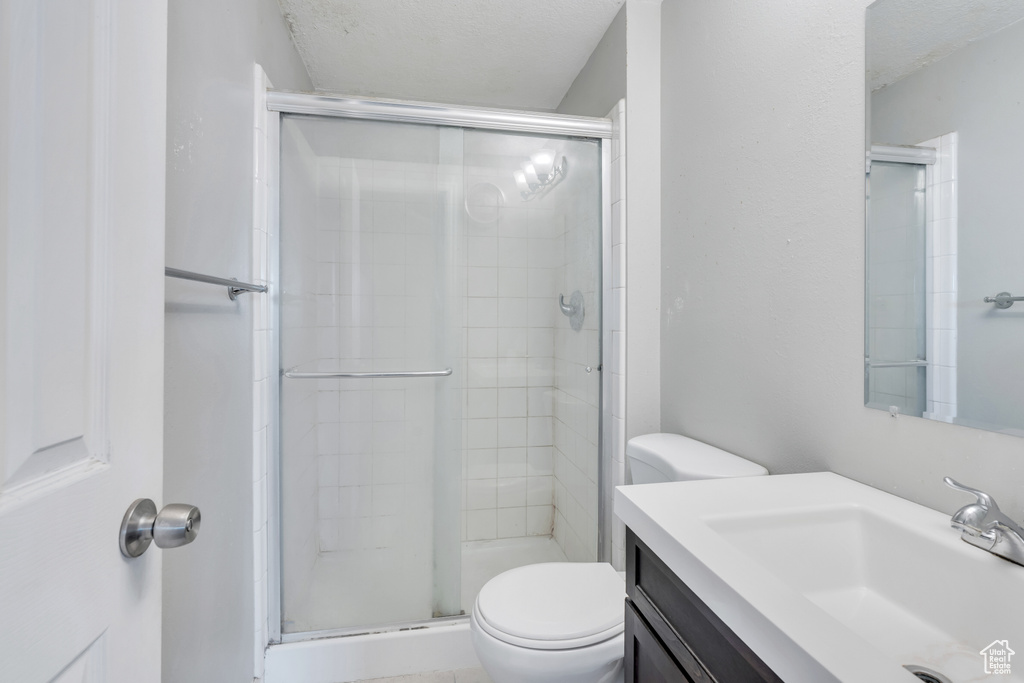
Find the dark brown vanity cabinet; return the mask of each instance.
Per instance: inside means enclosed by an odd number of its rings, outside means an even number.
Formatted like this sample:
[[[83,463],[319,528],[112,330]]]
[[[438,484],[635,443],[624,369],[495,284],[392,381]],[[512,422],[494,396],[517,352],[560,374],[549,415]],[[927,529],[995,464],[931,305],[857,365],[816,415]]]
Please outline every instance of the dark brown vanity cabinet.
[[[627,528],[627,597],[625,609],[625,651],[626,683],[725,683],[782,682],[780,678],[756,655],[641,541]]]

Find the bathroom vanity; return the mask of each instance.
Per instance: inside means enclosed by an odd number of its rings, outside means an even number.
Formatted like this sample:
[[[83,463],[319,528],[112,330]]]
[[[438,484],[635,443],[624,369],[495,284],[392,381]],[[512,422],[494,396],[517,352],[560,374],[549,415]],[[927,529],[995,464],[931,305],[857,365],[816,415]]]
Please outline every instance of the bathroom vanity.
[[[717,681],[744,683],[782,680],[691,590],[631,530],[627,530],[627,595],[625,621],[625,654],[626,682],[673,681],[699,683]]]
[[[960,682],[987,680],[985,650],[1001,642],[1024,643],[1024,626],[1015,609],[1024,602],[1024,568],[961,541],[948,516],[830,472],[618,487],[615,497],[615,514],[627,524],[626,681],[744,681],[912,683],[927,679],[910,672],[914,667]],[[1001,681],[1024,681],[1024,662],[1018,670],[1000,676]]]

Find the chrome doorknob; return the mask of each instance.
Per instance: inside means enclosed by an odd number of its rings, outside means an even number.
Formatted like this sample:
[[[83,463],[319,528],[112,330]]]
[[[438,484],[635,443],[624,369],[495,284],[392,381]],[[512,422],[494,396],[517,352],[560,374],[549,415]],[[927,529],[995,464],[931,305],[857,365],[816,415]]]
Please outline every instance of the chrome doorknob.
[[[192,542],[198,534],[202,515],[197,507],[186,504],[168,504],[158,513],[154,502],[150,499],[142,498],[134,501],[126,512],[120,528],[119,543],[122,554],[129,558],[135,558],[144,553],[153,541],[159,548],[170,548],[179,547]]]

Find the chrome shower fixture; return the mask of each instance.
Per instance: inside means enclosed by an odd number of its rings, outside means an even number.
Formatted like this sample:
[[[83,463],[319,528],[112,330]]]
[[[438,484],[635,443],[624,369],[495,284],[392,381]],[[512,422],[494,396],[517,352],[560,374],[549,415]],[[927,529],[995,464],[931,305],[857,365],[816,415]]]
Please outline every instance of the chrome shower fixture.
[[[562,155],[560,164],[555,165],[555,153],[549,150],[539,150],[531,155],[529,161],[523,163],[520,170],[515,171],[513,175],[524,201],[528,201],[545,193],[564,178],[567,168],[567,159]]]

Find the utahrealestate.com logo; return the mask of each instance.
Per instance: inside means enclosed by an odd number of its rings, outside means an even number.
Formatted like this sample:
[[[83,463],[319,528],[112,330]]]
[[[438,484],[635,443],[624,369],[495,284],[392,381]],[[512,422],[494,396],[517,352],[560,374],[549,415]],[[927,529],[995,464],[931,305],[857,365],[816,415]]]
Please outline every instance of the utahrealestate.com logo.
[[[1011,672],[1011,659],[1015,652],[1010,648],[1007,640],[996,640],[979,652],[984,658],[984,674],[1009,675]]]

